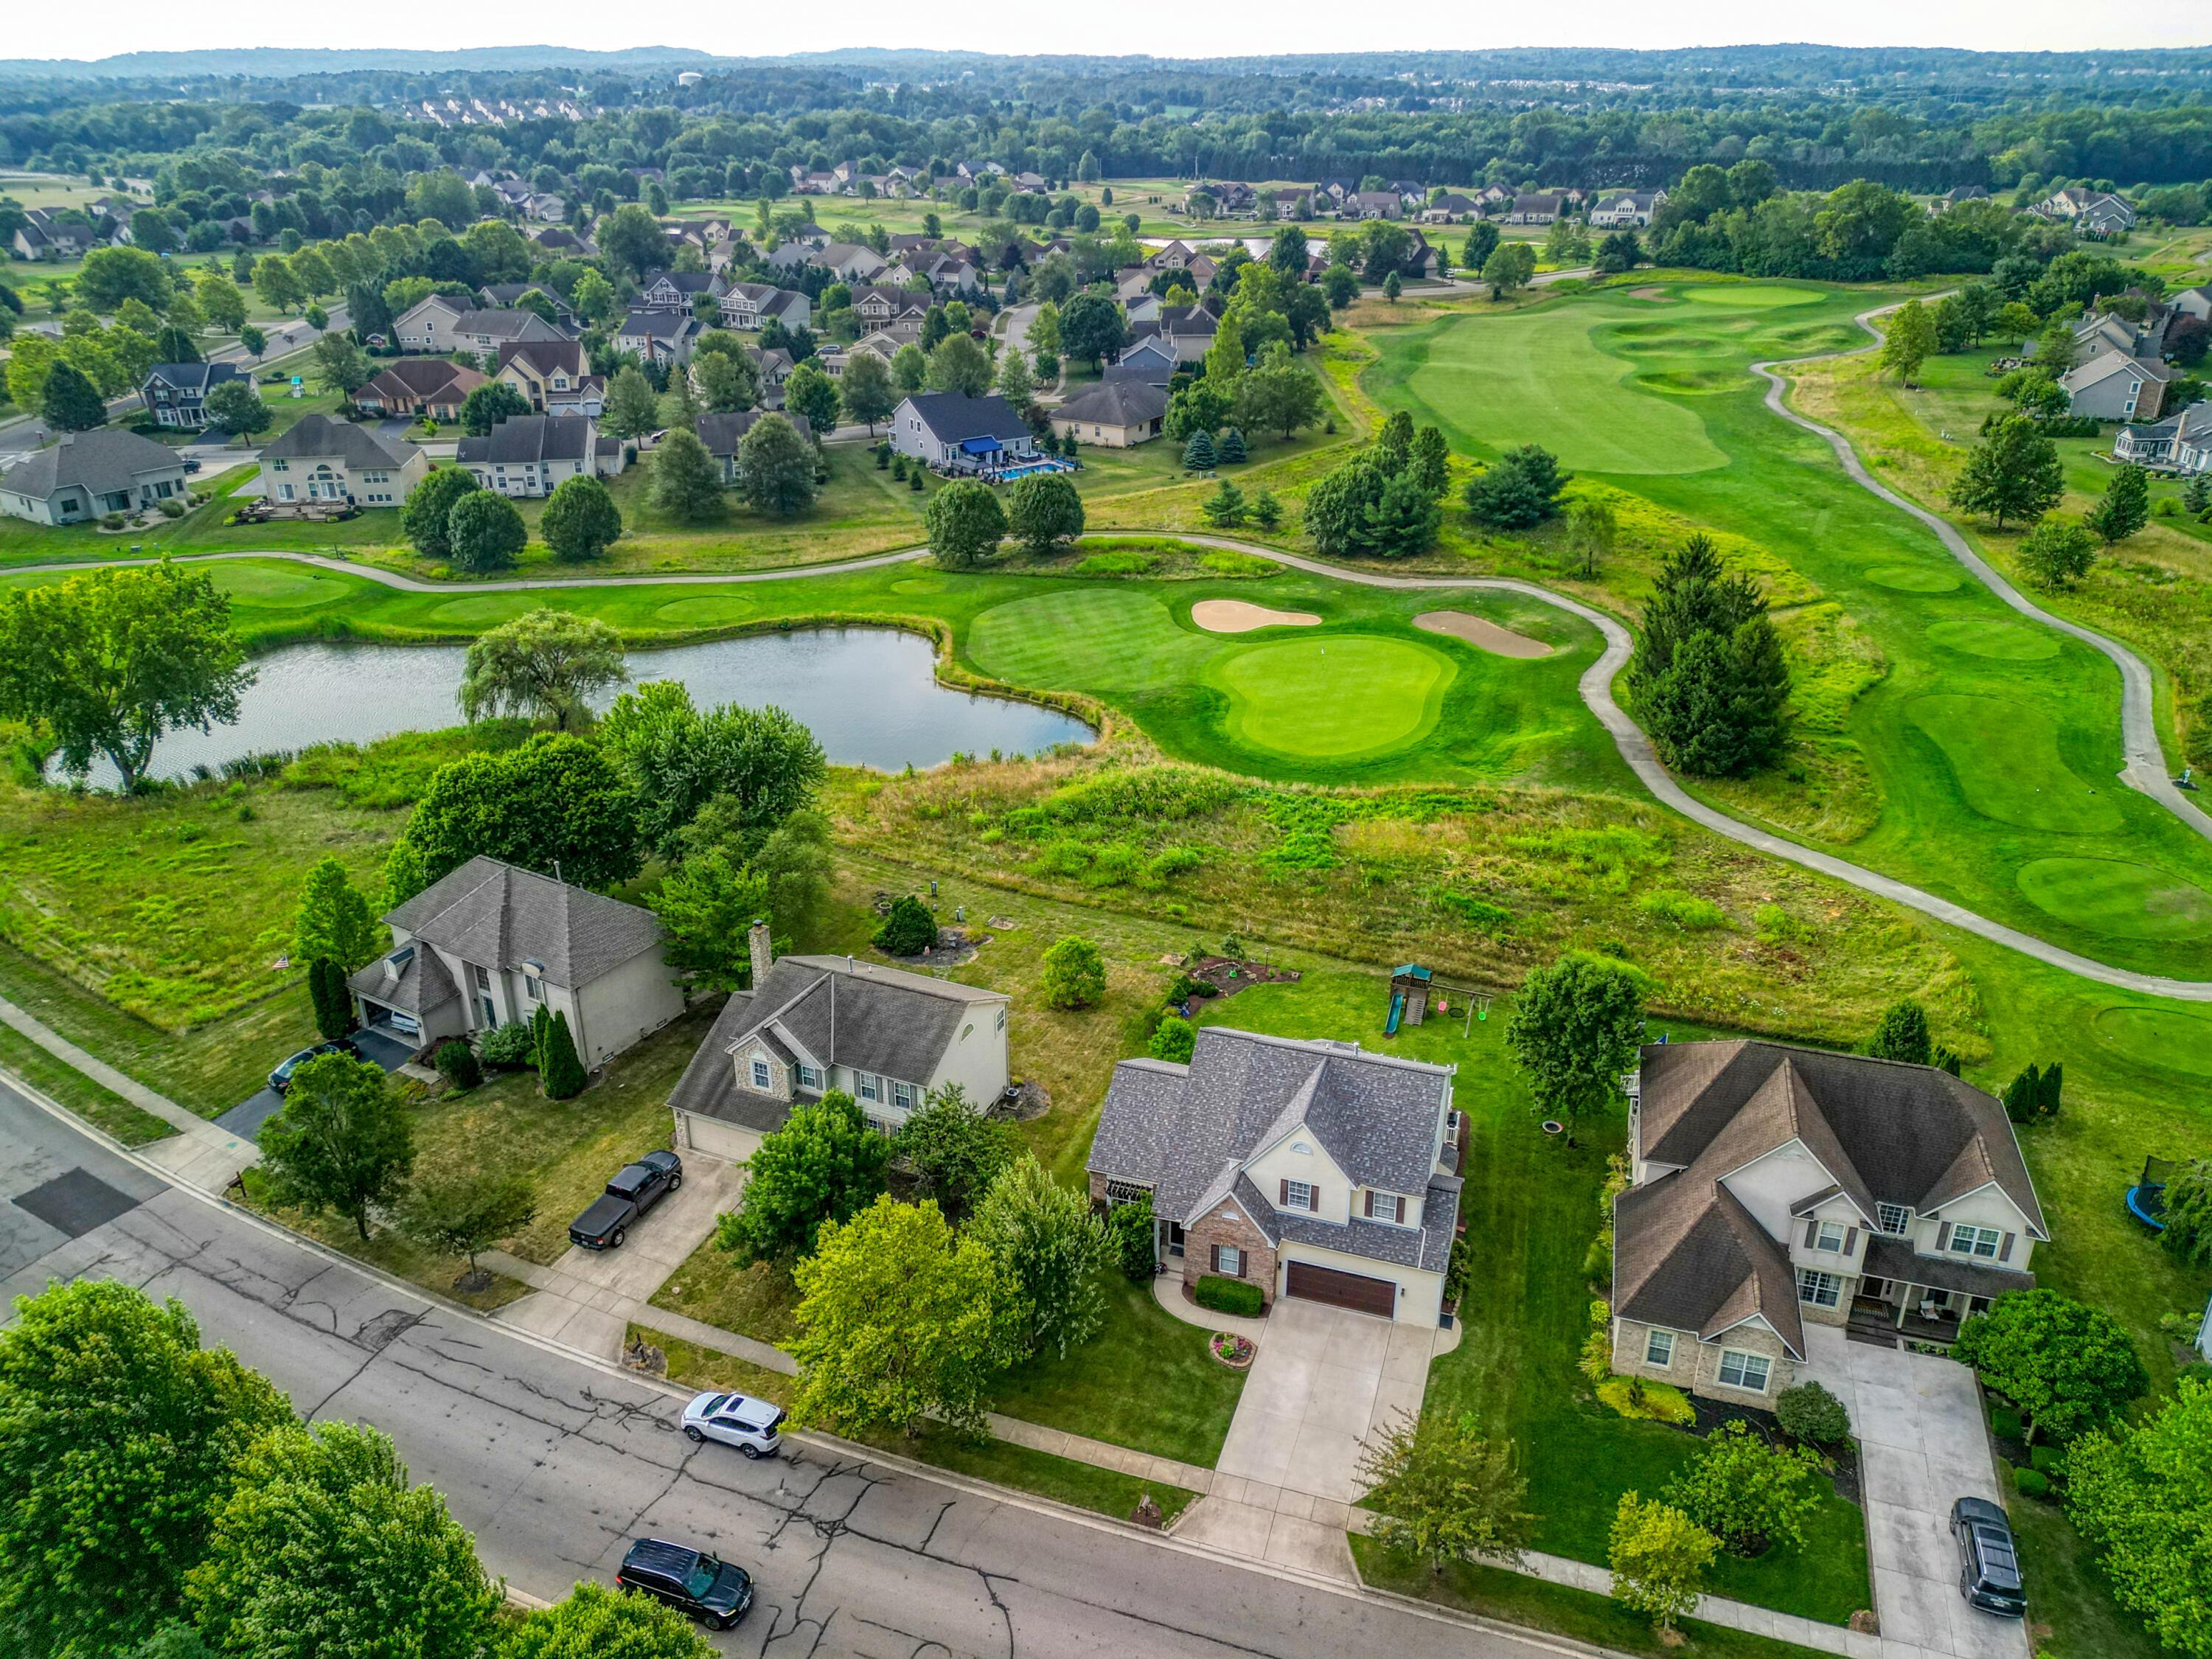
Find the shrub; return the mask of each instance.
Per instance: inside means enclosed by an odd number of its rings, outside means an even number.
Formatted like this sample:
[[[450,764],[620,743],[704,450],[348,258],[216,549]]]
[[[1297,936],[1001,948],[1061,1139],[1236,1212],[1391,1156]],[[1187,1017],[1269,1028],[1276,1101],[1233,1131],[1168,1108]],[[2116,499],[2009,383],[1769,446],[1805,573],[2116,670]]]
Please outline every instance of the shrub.
[[[2018,1441],[2023,1437],[2024,1425],[2021,1414],[2013,1408],[1994,1405],[1989,1412],[1991,1432],[1996,1439]]]
[[[1696,1422],[1695,1409],[1681,1389],[1667,1383],[1647,1378],[1613,1376],[1597,1386],[1599,1401],[1623,1417],[1636,1420],[1652,1420],[1686,1428]]]
[[[1116,1261],[1125,1276],[1133,1282],[1143,1282],[1154,1277],[1157,1264],[1155,1217],[1148,1198],[1113,1206],[1107,1213],[1106,1220]]]
[[[1644,894],[1638,902],[1638,908],[1645,914],[1668,921],[1686,931],[1698,931],[1726,927],[1728,918],[1717,905],[1703,897],[1676,890],[1657,889]]]
[[[1147,1052],[1152,1058],[1176,1064],[1188,1064],[1194,1050],[1195,1030],[1190,1021],[1178,1015],[1168,1014],[1161,1019],[1148,1042]]]
[[[477,1057],[483,1065],[496,1071],[512,1071],[532,1065],[535,1060],[534,1045],[530,1024],[518,1021],[497,1026],[484,1033],[480,1040]]]
[[[1707,1438],[1695,1460],[1680,1471],[1666,1489],[1666,1498],[1718,1537],[1729,1553],[1749,1559],[1775,1545],[1801,1549],[1805,1542],[1805,1522],[1817,1505],[1814,1453],[1770,1445],[1741,1421],[1730,1421]]]
[[[1096,944],[1072,934],[1058,940],[1044,953],[1042,997],[1048,1007],[1066,1012],[1093,1006],[1104,994],[1105,975],[1103,958]]]
[[[1776,1413],[1783,1430],[1797,1442],[1820,1445],[1836,1445],[1848,1437],[1850,1427],[1848,1414],[1839,1400],[1818,1382],[1806,1382],[1784,1390],[1777,1398]]]
[[[564,1012],[556,1012],[540,1036],[538,1066],[541,1090],[549,1099],[568,1099],[582,1091],[588,1079],[576,1049]]]
[[[1141,849],[1124,842],[1109,842],[1097,848],[1092,865],[1083,878],[1085,885],[1098,888],[1126,884],[1138,877],[1144,861]]]
[[[176,497],[162,498],[156,503],[158,511],[166,518],[173,519],[181,517],[186,510],[185,501]]]
[[[2057,1475],[2063,1474],[2064,1453],[2061,1449],[2049,1444],[2039,1444],[2032,1448],[2030,1460],[2033,1469],[2046,1475]]]
[[[1265,1297],[1258,1285],[1249,1281],[1212,1274],[1200,1276],[1193,1290],[1195,1302],[1202,1308],[1237,1316],[1256,1317],[1262,1313]]]
[[[2014,1480],[2014,1489],[2023,1497],[2043,1498],[2048,1496],[2050,1490],[2050,1480],[2045,1474],[2033,1468],[2015,1471]]]
[[[893,957],[912,957],[933,945],[939,931],[933,914],[920,898],[909,894],[895,902],[872,941],[876,949]]]
[[[107,530],[112,531],[123,528],[125,522],[125,514],[120,512],[111,511],[102,514],[100,520],[101,526]]]
[[[441,1043],[434,1053],[435,1069],[454,1090],[464,1091],[476,1088],[482,1083],[482,1072],[476,1055],[465,1040],[455,1036]]]

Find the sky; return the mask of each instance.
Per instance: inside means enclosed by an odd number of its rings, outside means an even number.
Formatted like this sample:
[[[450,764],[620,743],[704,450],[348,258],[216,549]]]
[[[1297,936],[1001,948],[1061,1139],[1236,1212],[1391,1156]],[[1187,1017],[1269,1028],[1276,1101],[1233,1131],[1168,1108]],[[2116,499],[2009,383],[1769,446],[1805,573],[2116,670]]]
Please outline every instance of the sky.
[[[2059,51],[2212,45],[2212,13],[2191,3],[2122,8],[2118,0],[1802,0],[1784,8],[1769,0],[1583,0],[1561,7],[1469,6],[1465,0],[1396,0],[1364,32],[1342,0],[1234,0],[1199,7],[1177,0],[1128,0],[1109,6],[1058,4],[960,14],[969,26],[947,30],[944,11],[908,0],[843,0],[830,8],[750,4],[623,14],[596,0],[489,0],[453,8],[386,3],[305,6],[294,0],[226,0],[220,7],[187,6],[173,0],[93,0],[88,9],[21,0],[0,33],[0,57],[94,58],[123,51],[250,46],[429,48],[537,44],[605,49],[636,46],[687,46],[730,55],[768,56],[862,44],[881,47],[957,46],[1038,52],[1126,53],[1134,49],[1180,57],[1356,49],[1450,49],[1536,46],[1658,48],[1791,40],[1854,46],[1897,46]],[[977,24],[994,16],[1006,20],[1002,35]]]

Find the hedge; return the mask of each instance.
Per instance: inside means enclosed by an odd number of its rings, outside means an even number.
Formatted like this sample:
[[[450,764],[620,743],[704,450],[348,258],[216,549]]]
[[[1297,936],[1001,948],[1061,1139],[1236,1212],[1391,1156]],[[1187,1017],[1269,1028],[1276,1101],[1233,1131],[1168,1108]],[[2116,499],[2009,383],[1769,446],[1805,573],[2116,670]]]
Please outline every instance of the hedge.
[[[1259,1286],[1250,1281],[1218,1275],[1200,1276],[1193,1291],[1197,1305],[1212,1310],[1244,1317],[1258,1317],[1264,1310],[1264,1296]]]

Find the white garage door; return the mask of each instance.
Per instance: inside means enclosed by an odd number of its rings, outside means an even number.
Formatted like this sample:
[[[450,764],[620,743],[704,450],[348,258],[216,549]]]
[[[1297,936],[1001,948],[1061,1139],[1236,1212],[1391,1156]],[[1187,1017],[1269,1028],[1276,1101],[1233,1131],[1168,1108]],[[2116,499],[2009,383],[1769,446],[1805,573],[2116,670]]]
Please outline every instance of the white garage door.
[[[758,1131],[693,1113],[678,1113],[678,1142],[682,1150],[739,1164],[747,1161],[763,1139]]]

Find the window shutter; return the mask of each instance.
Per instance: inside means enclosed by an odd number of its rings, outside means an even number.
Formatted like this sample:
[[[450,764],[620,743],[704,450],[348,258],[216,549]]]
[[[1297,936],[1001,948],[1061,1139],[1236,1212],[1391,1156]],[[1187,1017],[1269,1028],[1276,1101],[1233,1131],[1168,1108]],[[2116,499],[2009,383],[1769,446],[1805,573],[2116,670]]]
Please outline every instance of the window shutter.
[[[1220,1269],[1220,1246],[1216,1243],[1209,1246],[1209,1271],[1218,1274]]]
[[[1279,1207],[1287,1207],[1290,1182],[1287,1177],[1281,1179],[1279,1185],[1278,1203]]]
[[[1394,1208],[1393,1221],[1402,1224],[1405,1218],[1405,1207],[1406,1200],[1403,1195],[1397,1195],[1393,1199]]]
[[[1847,1230],[1841,1251],[1844,1256],[1849,1257],[1856,1252],[1860,1231],[1854,1227]]]
[[[1940,1252],[1945,1249],[1948,1244],[1950,1230],[1950,1224],[1947,1222],[1940,1223],[1936,1243],[1936,1250]]]
[[[1804,1248],[1810,1249],[1814,1248],[1817,1243],[1819,1224],[1817,1219],[1808,1219],[1803,1241]]]
[[[1370,1218],[1373,1216],[1375,1194],[1372,1189],[1367,1189],[1364,1194],[1364,1216]]]
[[[2008,1261],[2015,1240],[2016,1236],[2009,1231],[2002,1236],[1997,1259],[2001,1261]]]

